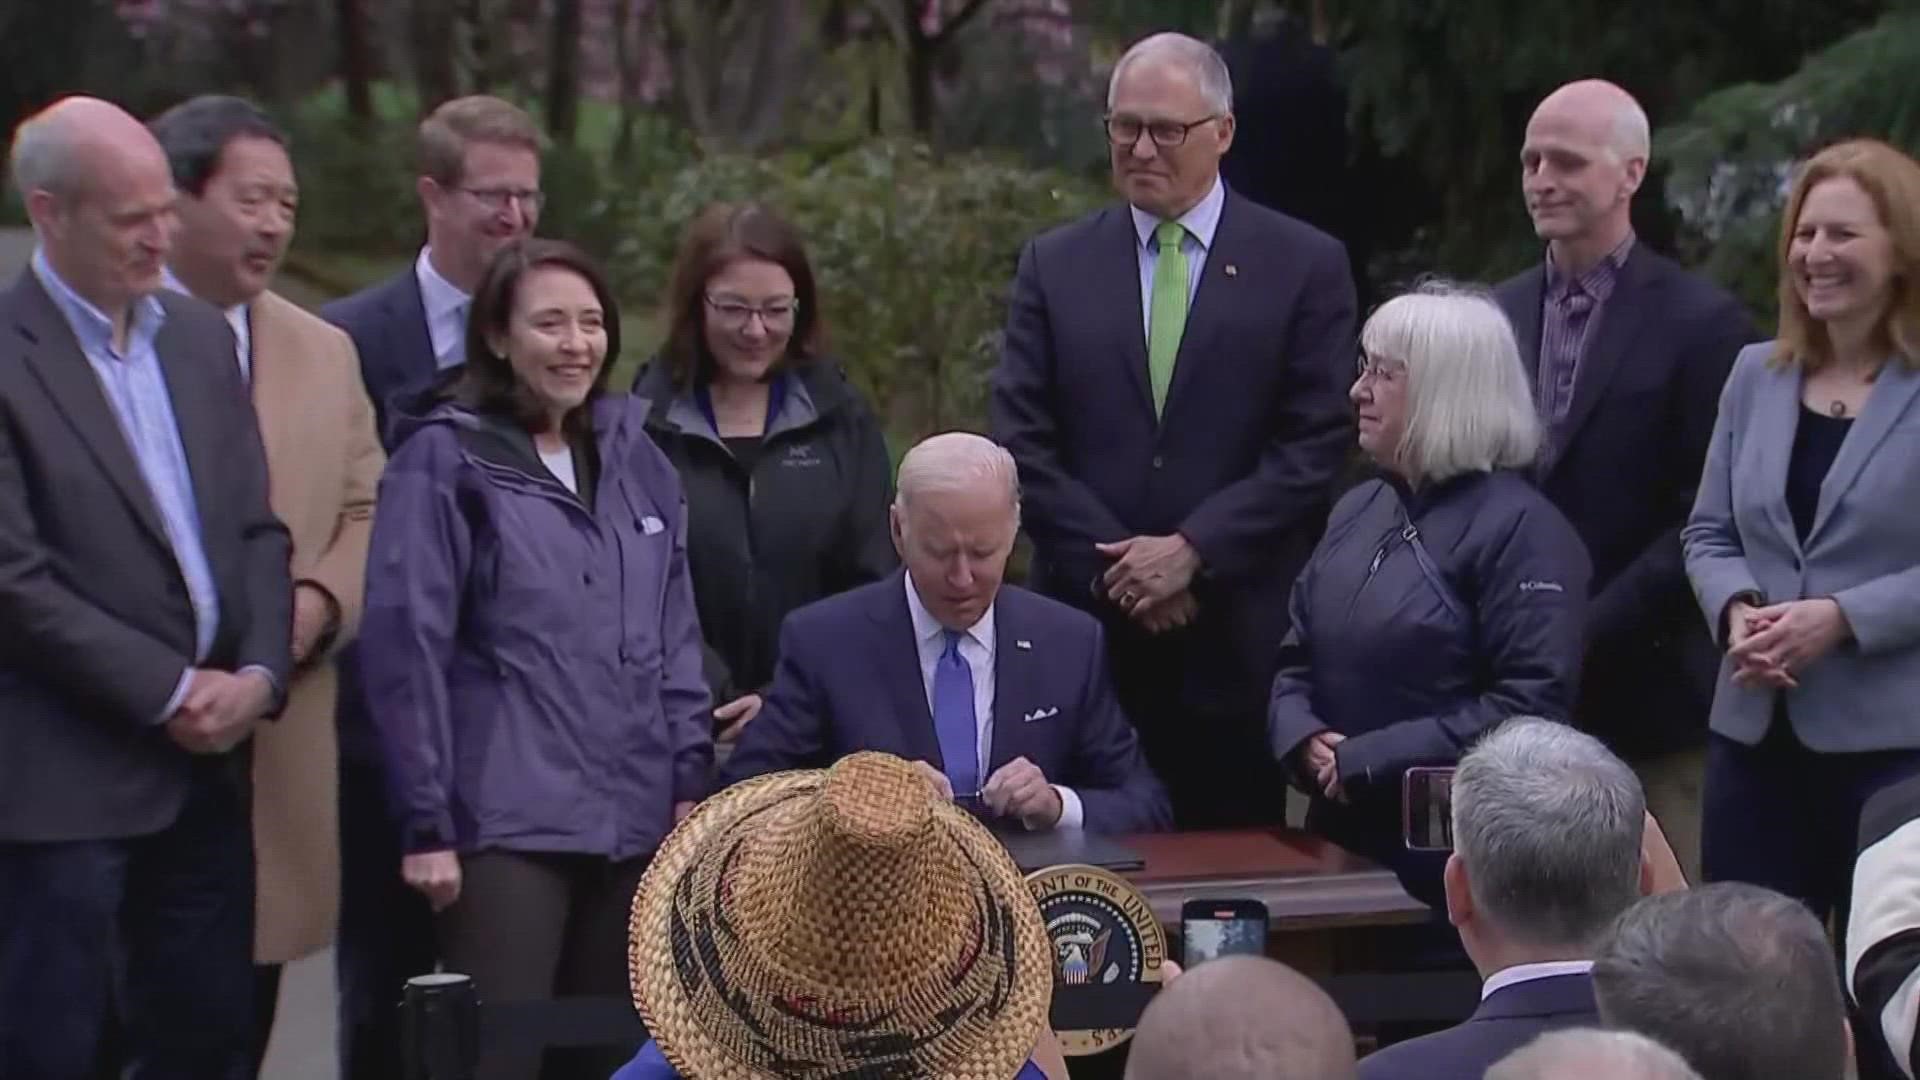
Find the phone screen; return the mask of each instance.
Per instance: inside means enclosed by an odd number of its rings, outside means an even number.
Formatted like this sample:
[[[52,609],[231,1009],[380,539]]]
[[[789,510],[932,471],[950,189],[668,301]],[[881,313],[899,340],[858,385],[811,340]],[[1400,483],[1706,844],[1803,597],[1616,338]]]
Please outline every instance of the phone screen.
[[[1201,913],[1210,917],[1198,917],[1190,912],[1182,921],[1183,962],[1186,967],[1228,955],[1265,956],[1268,931],[1267,919],[1258,915],[1228,908]]]
[[[1451,786],[1455,770],[1451,767],[1413,767],[1404,774],[1403,791],[1403,806],[1404,844],[1410,851],[1451,851],[1453,846],[1451,803]]]

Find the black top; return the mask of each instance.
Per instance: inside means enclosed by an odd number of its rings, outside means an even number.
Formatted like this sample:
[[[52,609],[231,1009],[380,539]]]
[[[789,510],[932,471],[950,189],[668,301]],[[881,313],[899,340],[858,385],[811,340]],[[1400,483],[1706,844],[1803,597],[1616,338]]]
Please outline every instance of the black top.
[[[739,465],[746,473],[751,474],[757,465],[763,442],[763,436],[728,436],[722,440]]]
[[[1806,541],[1815,520],[1821,486],[1853,422],[1852,417],[1833,417],[1816,412],[1803,404],[1793,443],[1786,486],[1786,498],[1799,540]]]

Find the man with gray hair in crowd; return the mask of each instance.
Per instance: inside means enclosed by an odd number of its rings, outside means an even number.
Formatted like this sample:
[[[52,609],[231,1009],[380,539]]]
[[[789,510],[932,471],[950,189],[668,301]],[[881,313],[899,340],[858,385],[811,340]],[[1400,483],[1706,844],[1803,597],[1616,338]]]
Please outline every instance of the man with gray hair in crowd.
[[[1356,1076],[1353,1036],[1337,1005],[1315,983],[1280,963],[1262,957],[1230,956],[1200,964],[1176,978],[1154,997],[1138,1023],[1127,1061],[1124,1080],[1182,1080],[1196,1076],[1212,1080],[1351,1080]]]
[[[1642,899],[1620,918],[1598,948],[1592,979],[1602,1021],[1609,1027],[1640,1032],[1677,1051],[1707,1080],[1841,1080],[1852,1075],[1853,1047],[1832,946],[1822,926],[1802,903],[1759,886],[1723,881],[1697,889]]]
[[[1170,825],[1166,794],[1147,764],[1110,685],[1101,628],[1090,616],[1002,581],[1021,518],[1015,462],[1005,449],[978,435],[956,432],[932,436],[909,450],[900,466],[890,529],[904,568],[885,579],[795,610],[781,626],[776,670],[763,707],[723,769],[723,785],[777,770],[824,767],[857,750],[881,750],[921,763],[930,781],[947,796],[988,820],[1026,829],[1081,828],[1105,832],[1145,831]]]
[[[1457,1027],[1387,1047],[1361,1062],[1364,1080],[1478,1080],[1489,1066],[1544,1031],[1597,1022],[1590,970],[1594,946],[1613,920],[1655,885],[1653,869],[1643,853],[1648,821],[1640,785],[1630,769],[1594,738],[1566,726],[1534,717],[1507,721],[1480,741],[1462,760],[1451,785],[1454,849],[1443,872],[1448,914],[1484,981],[1481,1004],[1472,1017]]]
[[[1702,1080],[1678,1054],[1637,1033],[1583,1028],[1548,1032],[1505,1058],[1485,1073],[1485,1080]]]
[[[1278,824],[1284,815],[1285,776],[1266,745],[1266,704],[1293,581],[1317,540],[1351,444],[1355,295],[1346,252],[1336,239],[1228,190],[1218,172],[1236,130],[1228,67],[1208,44],[1166,32],[1133,44],[1113,68],[1104,120],[1114,184],[1124,201],[1048,232],[1025,246],[1012,287],[1002,355],[992,377],[991,430],[1018,460],[1033,551],[1033,588],[1100,619],[1121,705],[1139,727],[1149,759],[1166,781],[1182,829]]]

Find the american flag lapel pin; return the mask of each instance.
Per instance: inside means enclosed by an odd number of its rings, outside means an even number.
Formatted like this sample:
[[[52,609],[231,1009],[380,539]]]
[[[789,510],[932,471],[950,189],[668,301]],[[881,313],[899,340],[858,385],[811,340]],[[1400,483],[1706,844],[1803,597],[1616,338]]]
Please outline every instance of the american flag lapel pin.
[[[1237,265],[1228,262],[1224,267],[1224,273],[1229,277],[1235,277],[1238,273]]]
[[[1030,651],[1032,647],[1031,642],[1027,639],[1016,639],[1015,643],[1015,647],[1020,650],[1026,650]]]

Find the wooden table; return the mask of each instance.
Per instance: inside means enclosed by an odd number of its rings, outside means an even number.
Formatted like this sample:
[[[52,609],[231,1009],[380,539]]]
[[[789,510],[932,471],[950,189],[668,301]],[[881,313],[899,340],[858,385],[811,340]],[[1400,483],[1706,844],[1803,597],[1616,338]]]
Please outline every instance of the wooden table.
[[[1315,978],[1376,966],[1379,960],[1369,930],[1421,923],[1431,918],[1431,910],[1407,894],[1390,871],[1297,829],[1273,828],[1229,831],[1141,834],[1123,838],[1144,859],[1144,868],[1124,875],[1144,893],[1165,928],[1177,958],[1182,904],[1191,899],[1255,899],[1266,905],[1270,918],[1269,955]]]
[[[1143,869],[1123,874],[1144,894],[1168,932],[1171,955],[1178,958],[1181,906],[1191,899],[1256,899],[1266,905],[1270,918],[1268,955],[1317,980],[1333,984],[1393,968],[1392,948],[1378,948],[1377,935],[1382,929],[1424,923],[1433,917],[1430,909],[1407,894],[1390,871],[1323,840],[1297,830],[1274,828],[1230,831],[1141,834],[1122,838],[1145,862]],[[1125,1065],[1124,1048],[1093,1057],[1071,1060],[1073,1080],[1115,1080]],[[1470,991],[1479,985],[1469,975]]]
[[[1274,933],[1418,923],[1428,917],[1429,909],[1408,895],[1391,872],[1314,836],[1289,829],[1143,834],[1126,837],[1124,842],[1144,857],[1145,868],[1125,875],[1148,899],[1163,924],[1178,927],[1182,903],[1191,899],[1256,899],[1267,905]]]

